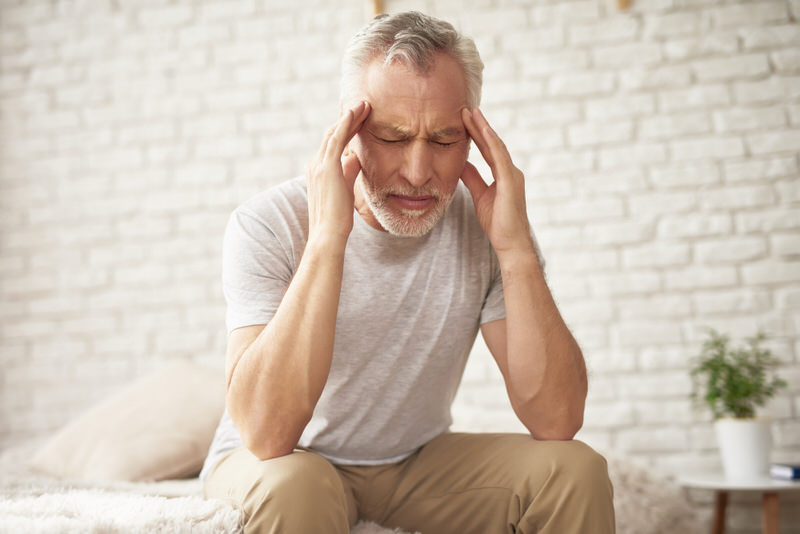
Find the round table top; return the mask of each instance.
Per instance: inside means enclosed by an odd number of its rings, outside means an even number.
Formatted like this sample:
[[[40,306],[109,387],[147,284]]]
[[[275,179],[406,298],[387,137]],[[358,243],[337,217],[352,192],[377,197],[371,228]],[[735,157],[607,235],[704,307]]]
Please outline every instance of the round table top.
[[[800,480],[784,480],[776,479],[766,476],[750,479],[728,479],[721,473],[701,473],[678,477],[679,484],[686,487],[703,489],[718,490],[725,490],[774,492],[781,491],[796,491],[800,490]]]

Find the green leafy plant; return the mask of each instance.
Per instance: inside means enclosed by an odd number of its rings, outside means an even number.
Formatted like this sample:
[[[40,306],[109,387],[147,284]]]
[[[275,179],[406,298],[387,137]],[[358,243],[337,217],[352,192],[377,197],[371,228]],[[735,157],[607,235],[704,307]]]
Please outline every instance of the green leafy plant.
[[[729,346],[730,340],[728,336],[721,334],[713,329],[709,329],[709,337],[704,341],[700,355],[695,358],[691,373],[693,385],[692,400],[698,405],[705,403],[711,410],[715,419],[724,417],[745,418],[755,417],[755,408],[763,405],[781,388],[787,386],[786,382],[774,375],[774,367],[778,362],[769,349],[762,348],[761,343],[767,338],[763,332],[758,332],[755,336],[746,339],[747,346],[738,348]]]

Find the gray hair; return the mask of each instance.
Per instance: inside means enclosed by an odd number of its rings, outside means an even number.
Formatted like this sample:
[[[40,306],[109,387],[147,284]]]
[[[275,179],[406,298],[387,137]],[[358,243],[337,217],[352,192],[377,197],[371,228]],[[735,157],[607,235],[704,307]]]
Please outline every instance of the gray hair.
[[[341,96],[342,101],[357,90],[366,67],[374,59],[382,57],[385,65],[398,61],[421,73],[426,73],[430,68],[437,52],[445,53],[455,59],[465,73],[468,105],[472,109],[479,106],[481,95],[483,63],[473,40],[458,33],[452,25],[446,22],[415,11],[389,15],[385,14],[377,16],[352,38],[344,54],[342,65]]]

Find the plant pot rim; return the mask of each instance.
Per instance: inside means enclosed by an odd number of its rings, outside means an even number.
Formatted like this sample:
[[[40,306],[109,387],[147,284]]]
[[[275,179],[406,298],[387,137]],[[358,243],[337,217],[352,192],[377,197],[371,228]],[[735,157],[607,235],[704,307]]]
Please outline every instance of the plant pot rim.
[[[767,416],[758,416],[754,417],[739,418],[735,417],[721,417],[714,420],[715,424],[717,422],[771,422],[774,418]]]

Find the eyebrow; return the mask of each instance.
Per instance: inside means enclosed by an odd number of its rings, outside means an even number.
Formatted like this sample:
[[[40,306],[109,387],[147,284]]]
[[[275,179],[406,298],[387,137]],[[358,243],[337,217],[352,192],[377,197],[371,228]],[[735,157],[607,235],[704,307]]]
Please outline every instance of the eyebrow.
[[[410,132],[406,128],[396,125],[385,123],[375,122],[370,128],[389,135],[406,138],[410,136]],[[437,139],[450,138],[464,134],[464,128],[456,126],[449,126],[431,133],[432,134],[428,137],[435,140]]]

